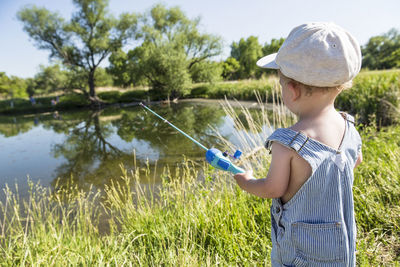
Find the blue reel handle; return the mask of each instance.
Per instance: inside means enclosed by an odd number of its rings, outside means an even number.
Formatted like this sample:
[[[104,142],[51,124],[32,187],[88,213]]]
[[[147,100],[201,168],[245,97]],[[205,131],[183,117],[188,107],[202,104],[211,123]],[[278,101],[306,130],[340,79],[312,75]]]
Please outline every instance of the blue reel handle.
[[[215,148],[212,148],[207,150],[206,155],[206,160],[214,167],[223,170],[228,171],[234,174],[240,173],[244,173],[245,171],[241,168],[233,164],[228,158],[223,155],[221,151]]]

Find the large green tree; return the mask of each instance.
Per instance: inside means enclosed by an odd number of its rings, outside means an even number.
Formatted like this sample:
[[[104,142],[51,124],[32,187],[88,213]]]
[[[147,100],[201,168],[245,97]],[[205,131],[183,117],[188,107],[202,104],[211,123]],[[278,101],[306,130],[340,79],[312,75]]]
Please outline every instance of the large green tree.
[[[28,82],[28,95],[36,95],[47,94],[58,91],[66,92],[78,89],[84,92],[87,84],[87,76],[85,70],[77,68],[64,68],[58,64],[49,65],[49,66],[39,65],[39,72]],[[104,68],[97,67],[94,77],[97,86],[110,86],[113,84],[111,75],[106,72]]]
[[[27,90],[27,81],[24,79],[14,76],[12,76],[8,77],[5,72],[0,72],[0,97],[11,97],[9,98],[18,97],[26,97],[27,95],[26,88]]]
[[[237,72],[238,72],[240,68],[240,65],[236,58],[230,57],[228,57],[222,64],[222,77],[226,80],[234,80],[238,78]]]
[[[67,74],[65,70],[62,70],[60,64],[55,64],[48,66],[40,65],[39,68],[40,68],[39,72],[35,75],[34,80],[34,89],[31,95],[36,94],[47,94],[59,90],[63,90],[66,88],[67,80]]]
[[[70,68],[84,72],[87,82],[89,88],[89,92],[85,91],[93,103],[98,101],[95,90],[95,72],[101,62],[105,59],[113,52],[121,48],[128,40],[136,35],[138,17],[134,14],[124,13],[117,19],[110,15],[107,8],[108,4],[108,0],[72,0],[78,10],[72,14],[71,20],[67,22],[56,13],[51,12],[47,9],[34,6],[28,6],[23,8],[18,12],[17,16],[23,23],[24,29],[34,41],[37,47],[41,49],[50,51],[50,58],[59,59]]]
[[[0,96],[4,96],[3,97],[9,94],[9,86],[10,80],[8,76],[7,76],[5,72],[0,72]]]
[[[239,42],[233,42],[231,46],[231,57],[235,58],[239,63],[239,69],[237,72],[237,78],[241,79],[252,78],[256,78],[260,72],[260,71],[256,65],[257,60],[262,56],[262,47],[259,42],[257,37],[251,36],[246,39],[241,38]]]
[[[222,52],[222,48],[221,39],[217,36],[200,32],[200,19],[188,19],[179,7],[168,8],[160,4],[155,6],[147,13],[143,17],[141,31],[143,42],[136,48],[127,52],[119,51],[110,56],[110,66],[109,70],[115,77],[115,81],[123,85],[129,85],[147,82],[158,95],[166,95],[177,96],[193,82],[200,79],[211,80],[214,76],[204,70],[204,68],[219,70],[218,64],[213,64],[211,60]]]
[[[362,64],[363,68],[374,69],[385,69],[396,68],[400,67],[400,33],[396,29],[392,29],[385,34],[377,36],[371,37],[366,45],[362,47],[363,60]]]

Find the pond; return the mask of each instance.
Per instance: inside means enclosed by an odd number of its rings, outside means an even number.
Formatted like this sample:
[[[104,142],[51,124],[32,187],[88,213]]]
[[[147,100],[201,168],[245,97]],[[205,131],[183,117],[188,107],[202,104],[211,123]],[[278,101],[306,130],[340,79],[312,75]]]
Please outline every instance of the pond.
[[[71,181],[84,191],[93,186],[100,189],[122,175],[120,164],[130,171],[136,167],[149,167],[151,172],[146,175],[152,177],[152,182],[159,183],[163,168],[168,165],[172,169],[178,167],[187,158],[200,163],[204,162],[205,151],[164,122],[139,106],[120,108],[109,108],[99,111],[86,110],[19,116],[0,116],[0,186],[2,190],[7,183],[12,189],[16,183],[21,197],[27,194],[27,179],[45,186],[54,187],[57,182],[62,185]],[[183,102],[149,106],[156,112],[208,148],[213,146],[221,149],[226,149],[219,142],[218,133],[240,149],[241,145],[237,137],[238,131],[232,118],[225,113],[219,101],[187,101]],[[264,125],[259,133],[266,137],[272,130],[269,125]],[[258,106],[253,103],[246,103],[251,107]],[[253,114],[261,111],[252,109]],[[150,179],[143,179],[144,184]],[[235,146],[230,152],[234,152]],[[239,108],[234,108],[239,112]]]

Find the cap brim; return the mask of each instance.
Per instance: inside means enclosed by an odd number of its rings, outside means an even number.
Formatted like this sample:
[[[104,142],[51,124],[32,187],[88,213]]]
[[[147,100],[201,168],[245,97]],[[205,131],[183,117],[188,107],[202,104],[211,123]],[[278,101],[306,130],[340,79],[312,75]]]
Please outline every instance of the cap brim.
[[[275,53],[264,57],[258,60],[256,64],[260,67],[262,68],[279,69],[281,68],[276,64],[275,60],[277,55],[277,53]]]

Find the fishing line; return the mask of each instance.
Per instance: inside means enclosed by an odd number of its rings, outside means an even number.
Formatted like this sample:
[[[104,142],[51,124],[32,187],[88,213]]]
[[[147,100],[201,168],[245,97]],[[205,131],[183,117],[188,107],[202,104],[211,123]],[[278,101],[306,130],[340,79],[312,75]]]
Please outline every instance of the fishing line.
[[[241,168],[235,165],[229,160],[228,155],[234,159],[239,159],[242,153],[242,152],[237,149],[233,156],[227,153],[227,150],[223,153],[219,150],[215,148],[211,148],[209,149],[193,138],[184,132],[167,120],[146,106],[142,103],[138,104],[156,116],[179,132],[206,151],[206,155],[205,156],[207,161],[214,167],[223,170],[228,171],[234,174],[246,172]]]

